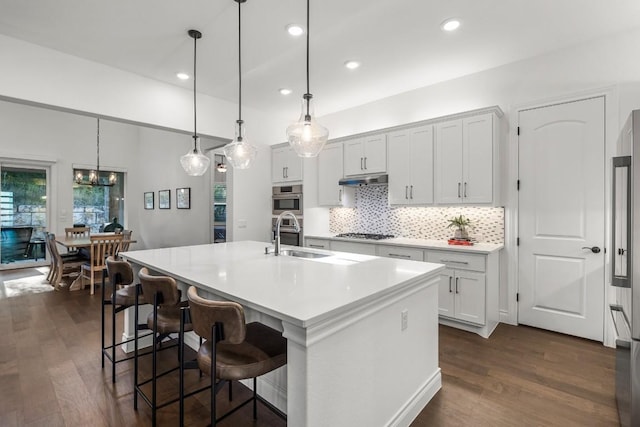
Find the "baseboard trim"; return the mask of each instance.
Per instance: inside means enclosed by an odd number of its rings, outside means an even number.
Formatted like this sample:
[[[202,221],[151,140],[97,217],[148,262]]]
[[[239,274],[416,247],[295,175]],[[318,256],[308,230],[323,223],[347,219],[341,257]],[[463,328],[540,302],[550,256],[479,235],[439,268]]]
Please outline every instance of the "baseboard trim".
[[[435,372],[411,398],[393,417],[386,425],[392,427],[400,427],[409,426],[415,419],[418,415],[441,388],[442,384],[441,375],[441,369],[437,368]]]

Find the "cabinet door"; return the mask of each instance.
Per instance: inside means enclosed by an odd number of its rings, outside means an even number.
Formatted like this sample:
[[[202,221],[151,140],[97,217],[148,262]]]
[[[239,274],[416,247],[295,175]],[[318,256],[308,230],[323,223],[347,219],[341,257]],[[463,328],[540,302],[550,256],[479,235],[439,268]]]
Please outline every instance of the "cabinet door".
[[[302,158],[298,156],[294,149],[290,148],[287,148],[285,158],[285,180],[289,182],[290,181],[302,181]]]
[[[403,130],[395,132],[389,134],[388,139],[388,174],[389,176],[388,193],[389,204],[394,205],[402,205],[409,204],[410,166],[410,130]]]
[[[363,143],[363,139],[355,139],[344,142],[344,176],[360,175],[364,173],[364,164]]]
[[[483,325],[485,324],[485,295],[486,277],[484,273],[480,273],[467,271],[455,270],[454,284],[455,302],[455,317],[460,320]]]
[[[436,178],[435,176],[436,192],[435,197],[437,203],[458,203],[462,202],[462,145],[462,120],[455,120],[455,121],[438,124],[436,128],[436,151],[435,162]]]
[[[338,185],[338,181],[343,177],[343,148],[341,143],[327,145],[319,154],[318,157],[318,202],[319,206],[340,206],[342,197],[342,187]]]
[[[463,119],[463,199],[465,203],[491,203],[493,199],[493,114],[486,114],[478,117]]]
[[[288,147],[281,147],[272,149],[272,182],[285,182],[285,165]]]
[[[415,248],[405,247],[390,245],[378,244],[378,256],[400,259],[412,260],[419,261],[424,261],[424,250]]]
[[[454,299],[455,295],[454,290],[454,271],[450,269],[446,269],[441,272],[440,277],[439,292],[438,309],[439,315],[455,318],[454,307]]]
[[[433,168],[434,164],[433,143],[433,126],[427,126],[410,130],[410,144],[408,161],[410,173],[409,192],[409,200],[411,204],[432,204],[434,200],[434,177]]]
[[[387,171],[387,149],[386,134],[383,134],[366,137],[364,140],[364,173],[382,173]]]

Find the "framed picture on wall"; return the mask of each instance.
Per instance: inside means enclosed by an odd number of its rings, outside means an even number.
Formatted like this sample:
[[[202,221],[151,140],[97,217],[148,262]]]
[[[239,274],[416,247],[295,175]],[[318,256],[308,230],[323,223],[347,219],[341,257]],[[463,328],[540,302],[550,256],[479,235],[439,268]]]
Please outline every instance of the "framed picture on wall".
[[[177,209],[190,209],[190,188],[176,188],[176,203]]]
[[[171,191],[169,190],[160,190],[158,191],[159,195],[159,209],[169,209],[171,208],[170,195]]]
[[[150,210],[154,209],[154,192],[145,192],[144,195],[144,209]]]

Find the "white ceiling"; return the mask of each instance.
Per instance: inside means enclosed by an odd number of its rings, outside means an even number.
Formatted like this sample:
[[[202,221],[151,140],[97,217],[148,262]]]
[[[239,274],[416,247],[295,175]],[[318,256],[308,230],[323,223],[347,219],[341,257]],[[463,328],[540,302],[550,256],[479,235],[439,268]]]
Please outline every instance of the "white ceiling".
[[[640,26],[640,1],[634,0],[312,0],[311,5],[311,89],[319,116],[417,88],[495,67]],[[179,71],[193,72],[193,40],[187,36],[187,29],[196,28],[204,34],[198,45],[198,91],[237,103],[237,2],[229,0],[0,0],[0,33],[175,85],[192,88],[192,81],[180,82],[174,75]],[[302,0],[249,0],[242,5],[243,27],[243,104],[265,111],[297,116],[301,96],[305,90],[305,37],[291,38],[284,27],[290,23],[305,24],[306,1]],[[460,18],[462,25],[456,33],[445,33],[439,29],[441,22],[450,17]],[[362,61],[362,67],[352,72],[342,65],[348,58]],[[293,93],[286,98],[278,93],[280,87],[292,88]]]

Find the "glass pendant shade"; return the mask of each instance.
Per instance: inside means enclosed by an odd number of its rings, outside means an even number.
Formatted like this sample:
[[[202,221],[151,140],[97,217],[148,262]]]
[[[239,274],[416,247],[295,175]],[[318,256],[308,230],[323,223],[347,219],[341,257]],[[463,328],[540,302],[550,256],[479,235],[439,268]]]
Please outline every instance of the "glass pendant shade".
[[[240,126],[236,126],[236,138],[230,143],[224,146],[223,151],[229,164],[235,169],[246,169],[250,167],[251,163],[257,154],[257,148],[253,145],[245,141],[244,134],[244,129]]]
[[[311,99],[303,99],[302,104],[302,111],[299,120],[288,127],[286,131],[289,144],[295,151],[299,157],[316,157],[321,151],[328,140],[329,130],[316,121],[313,112],[313,105]]]
[[[191,176],[202,176],[208,168],[210,163],[210,159],[202,153],[200,146],[200,137],[194,137],[194,148],[180,158],[181,165],[187,174]]]

